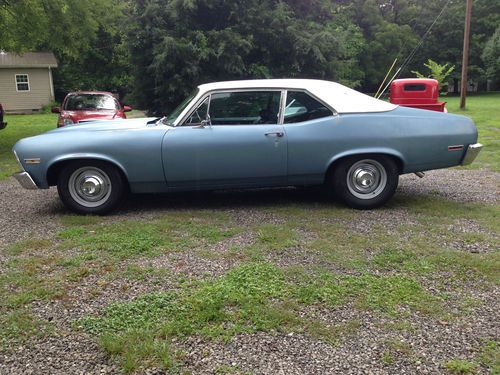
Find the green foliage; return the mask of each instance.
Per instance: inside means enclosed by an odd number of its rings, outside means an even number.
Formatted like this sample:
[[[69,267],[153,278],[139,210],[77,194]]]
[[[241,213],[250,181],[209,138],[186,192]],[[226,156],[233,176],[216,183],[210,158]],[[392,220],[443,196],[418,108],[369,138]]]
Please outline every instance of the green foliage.
[[[438,80],[440,92],[445,87],[447,87],[447,79],[455,69],[455,66],[452,66],[448,63],[441,65],[431,59],[428,59],[427,63],[424,64],[425,67],[429,69],[429,73],[427,76],[417,71],[412,71],[412,73],[416,74],[418,78],[432,78]]]
[[[466,360],[458,359],[454,359],[449,361],[445,364],[445,366],[451,374],[463,374],[461,375],[471,374],[476,372],[477,366],[475,363]]]
[[[485,64],[486,70],[486,74],[488,78],[493,80],[500,81],[500,25],[496,30],[492,37],[488,40],[486,44],[483,52],[481,56]]]
[[[138,67],[135,71],[135,95],[141,106],[163,113],[171,109],[198,84],[209,81],[248,78],[293,77],[308,77],[325,78],[354,83],[361,78],[356,62],[363,43],[359,28],[346,20],[334,19],[327,2],[311,2],[306,11],[297,3],[272,0],[262,1],[253,0],[244,2],[208,1],[189,2],[174,0],[159,0],[154,2],[136,3],[132,10],[132,28],[129,33],[132,48],[131,57],[134,65]]]

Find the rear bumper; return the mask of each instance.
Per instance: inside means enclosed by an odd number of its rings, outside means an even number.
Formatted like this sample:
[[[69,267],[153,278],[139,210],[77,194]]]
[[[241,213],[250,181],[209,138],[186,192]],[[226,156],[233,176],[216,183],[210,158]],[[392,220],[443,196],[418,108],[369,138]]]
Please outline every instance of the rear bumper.
[[[482,149],[483,145],[479,143],[475,143],[477,144],[472,144],[468,146],[461,164],[463,165],[467,165],[472,163],[476,158]]]
[[[31,190],[38,189],[37,185],[35,183],[29,174],[30,173],[24,172],[20,172],[13,175],[13,176],[19,183],[23,188]]]

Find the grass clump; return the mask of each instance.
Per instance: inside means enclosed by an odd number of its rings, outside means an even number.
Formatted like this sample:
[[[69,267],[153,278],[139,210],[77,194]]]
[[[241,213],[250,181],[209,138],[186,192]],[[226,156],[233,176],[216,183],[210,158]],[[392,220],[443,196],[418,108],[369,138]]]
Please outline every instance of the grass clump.
[[[37,319],[26,309],[12,310],[14,311],[2,312],[0,315],[0,349],[12,348],[13,344],[19,344],[34,336],[39,337],[49,333],[51,330],[51,326],[47,323],[42,322]]]
[[[145,364],[168,368],[173,365],[172,359],[177,356],[171,352],[169,344],[171,338],[199,334],[208,337],[226,339],[238,333],[277,328],[284,323],[282,315],[287,316],[277,310],[269,308],[271,299],[283,296],[285,285],[284,275],[273,266],[265,264],[248,264],[232,270],[218,280],[200,282],[193,285],[186,285],[178,292],[148,294],[126,303],[115,303],[107,307],[100,317],[87,317],[75,323],[80,327],[99,336],[104,349],[111,355],[118,356],[125,371],[130,372]]]
[[[476,373],[477,367],[478,366],[474,363],[466,360],[460,359],[454,359],[445,363],[445,366],[450,373],[453,374],[458,374],[463,375],[472,374]]]
[[[488,368],[492,374],[496,375],[500,374],[500,345],[495,341],[486,341],[482,347],[478,359],[481,364]]]
[[[14,244],[6,248],[6,253],[10,255],[19,255],[26,252],[31,251],[36,251],[46,249],[50,247],[54,243],[49,239],[28,239],[30,240],[21,241]]]
[[[349,300],[354,301],[359,308],[376,310],[393,315],[398,315],[406,309],[415,310],[423,313],[436,314],[441,313],[441,306],[438,298],[427,293],[416,280],[410,277],[398,275],[384,276],[376,276],[368,274],[357,276],[346,276],[336,277],[326,273],[312,279],[307,277],[295,291],[300,302],[308,304],[315,303],[324,303],[331,307],[339,305]]]
[[[226,226],[227,218],[222,215],[214,215],[210,216],[202,214],[181,213],[175,216],[161,219],[154,222],[126,221],[102,225],[70,226],[58,235],[63,241],[61,247],[66,248],[78,248],[90,253],[104,254],[116,259],[124,259],[137,256],[154,256],[166,252],[181,251],[206,244],[215,243],[235,234],[239,229]]]

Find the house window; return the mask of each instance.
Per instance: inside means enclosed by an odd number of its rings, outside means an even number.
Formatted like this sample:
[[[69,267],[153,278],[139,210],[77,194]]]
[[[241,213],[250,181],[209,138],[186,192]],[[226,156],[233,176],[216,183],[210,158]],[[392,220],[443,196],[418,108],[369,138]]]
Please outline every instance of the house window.
[[[17,74],[15,75],[16,83],[16,90],[20,92],[23,91],[30,91],[29,80],[28,75],[26,74]]]

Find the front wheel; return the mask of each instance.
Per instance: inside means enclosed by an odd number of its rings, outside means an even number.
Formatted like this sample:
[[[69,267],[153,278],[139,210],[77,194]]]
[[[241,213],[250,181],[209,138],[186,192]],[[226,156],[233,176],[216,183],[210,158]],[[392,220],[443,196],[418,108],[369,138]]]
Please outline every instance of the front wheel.
[[[352,157],[341,160],[334,170],[330,177],[329,183],[338,197],[349,206],[358,209],[369,209],[379,207],[388,201],[394,194],[398,185],[399,175],[397,166],[392,158],[380,155]]]
[[[116,208],[123,198],[125,191],[125,183],[118,169],[112,165],[104,162],[96,161],[76,161],[66,166],[59,175],[57,185],[59,195],[64,204],[70,209],[78,213],[89,214],[104,214],[109,212]]]

